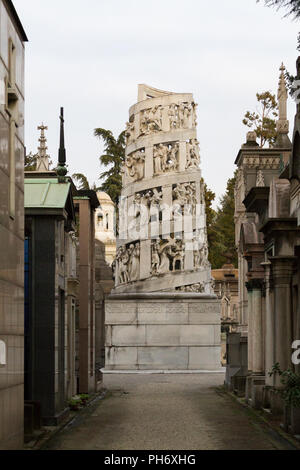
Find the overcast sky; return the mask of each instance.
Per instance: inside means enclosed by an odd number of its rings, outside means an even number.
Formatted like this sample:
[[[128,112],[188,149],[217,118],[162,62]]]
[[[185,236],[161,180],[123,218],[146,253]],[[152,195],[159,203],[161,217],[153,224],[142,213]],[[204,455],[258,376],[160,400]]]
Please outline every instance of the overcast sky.
[[[279,67],[282,61],[291,73],[295,74],[296,44],[298,24],[290,19],[283,19],[284,11],[266,7],[255,0],[125,0],[52,0],[48,2],[41,0],[13,0],[29,40],[26,46],[26,151],[37,151],[39,133],[36,127],[43,121],[49,128],[47,135],[50,156],[56,165],[59,136],[59,108],[64,105],[67,158],[70,174],[77,172],[85,173],[91,183],[96,182],[101,171],[99,159],[103,146],[93,135],[93,128],[100,127],[111,129],[116,136],[123,130],[128,117],[128,108],[137,101],[137,84],[145,83],[156,88],[177,92],[192,92],[198,105],[198,139],[200,143],[202,173],[209,187],[217,193],[216,201],[225,192],[227,179],[233,175],[235,158],[248,130],[241,122],[246,110],[254,110],[256,106],[256,92],[268,90],[277,93]],[[291,133],[295,107],[290,99],[288,107]]]

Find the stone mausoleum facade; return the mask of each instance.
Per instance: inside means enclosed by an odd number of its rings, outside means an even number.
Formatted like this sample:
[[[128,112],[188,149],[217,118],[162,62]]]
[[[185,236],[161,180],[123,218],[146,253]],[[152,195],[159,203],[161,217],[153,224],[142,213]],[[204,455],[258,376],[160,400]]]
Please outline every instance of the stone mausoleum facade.
[[[0,330],[0,449],[17,449],[21,447],[23,442],[24,388],[24,228],[24,177],[23,173],[24,159],[24,63],[26,35],[11,0],[0,0],[0,150]]]
[[[115,287],[106,302],[106,361],[105,370],[159,370],[218,370],[220,366],[220,303],[213,291],[210,265],[207,258],[208,254],[204,194],[201,178],[199,147],[196,131],[196,105],[191,94],[177,94],[154,89],[144,85],[139,85],[138,102],[130,108],[126,134],[126,159],[123,170],[123,186],[119,211],[119,232],[115,268]]]

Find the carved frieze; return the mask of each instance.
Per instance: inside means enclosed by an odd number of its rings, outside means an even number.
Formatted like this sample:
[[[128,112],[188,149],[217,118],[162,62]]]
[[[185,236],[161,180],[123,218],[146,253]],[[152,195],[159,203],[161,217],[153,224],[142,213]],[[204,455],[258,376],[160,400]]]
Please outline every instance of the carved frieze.
[[[195,216],[197,202],[196,193],[196,184],[193,182],[189,183],[182,183],[173,185],[173,207],[179,206],[180,208],[183,206],[190,206],[190,212]]]
[[[137,226],[144,223],[149,222],[154,213],[157,214],[161,208],[162,200],[162,187],[158,187],[137,193],[136,193],[134,198],[136,222]]]
[[[139,280],[140,276],[140,243],[139,242],[126,246],[121,246],[118,250],[116,256],[116,263],[117,269],[116,270],[118,274],[117,284],[121,284]]]
[[[243,158],[243,164],[245,167],[252,168],[256,169],[254,168],[272,169],[276,169],[279,167],[280,163],[280,157],[275,156],[271,157],[252,156],[248,156]]]
[[[190,284],[192,285],[181,286],[176,288],[177,291],[186,292],[204,293],[205,291],[205,283],[203,282],[198,282],[200,283]]]
[[[178,169],[179,149],[179,143],[166,144],[162,144],[162,143],[154,146],[153,156],[154,162],[154,174],[157,175],[168,172],[172,171],[176,171]]]
[[[134,139],[134,135],[135,127],[134,118],[133,116],[133,120],[126,123],[126,128],[125,132],[126,142],[128,146]]]
[[[163,107],[159,105],[152,108],[147,109],[141,112],[140,123],[140,136],[142,136],[161,131],[162,129],[162,111]]]
[[[183,102],[179,104],[172,103],[169,107],[168,112],[170,130],[178,129],[182,128],[185,129],[195,127],[197,126],[196,117],[196,110],[197,104],[193,102],[189,103],[187,102]]]
[[[125,169],[127,177],[133,181],[137,181],[143,178],[144,176],[145,157],[145,153],[144,149],[141,149],[128,155],[125,162]]]
[[[186,169],[191,169],[195,168],[197,169],[199,168],[200,160],[199,143],[197,139],[190,139],[187,143],[187,151],[186,156],[187,154],[186,163]]]
[[[152,275],[165,274],[171,272],[179,271],[183,271],[184,267],[184,258],[185,254],[182,240],[178,240],[171,238],[168,240],[153,240],[151,248],[151,259],[152,269],[151,271]]]
[[[203,244],[199,246],[199,244],[200,243],[194,242],[194,249],[193,253],[194,259],[194,268],[195,270],[203,268],[206,268],[210,266],[210,264],[208,260],[208,247],[206,239]]]

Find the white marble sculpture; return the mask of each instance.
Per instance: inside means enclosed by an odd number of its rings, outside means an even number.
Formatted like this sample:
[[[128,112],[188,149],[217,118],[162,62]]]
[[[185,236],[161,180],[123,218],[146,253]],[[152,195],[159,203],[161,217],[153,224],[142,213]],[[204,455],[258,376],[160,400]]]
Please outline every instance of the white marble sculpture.
[[[204,199],[204,190],[201,180],[199,144],[196,132],[196,105],[191,94],[178,94],[161,92],[159,96],[151,98],[147,95],[145,99],[130,108],[129,120],[126,125],[127,146],[123,177],[122,203],[120,207],[120,237],[118,241],[118,251],[116,261],[115,292],[133,291],[136,287],[145,291],[173,290],[186,285],[197,285],[202,281],[207,293],[211,293],[210,283],[211,279],[208,256]],[[189,278],[185,279],[184,272],[189,272]]]
[[[131,371],[138,373],[142,371],[186,371],[219,371],[221,365],[220,330],[220,302],[214,294],[208,252],[205,209],[204,188],[201,178],[199,147],[196,130],[196,106],[192,94],[178,94],[155,89],[141,84],[138,91],[138,101],[130,109],[126,132],[127,142],[125,152],[126,157],[122,172],[122,191],[119,207],[119,221],[115,270],[115,286],[105,303],[106,347],[105,373]]]

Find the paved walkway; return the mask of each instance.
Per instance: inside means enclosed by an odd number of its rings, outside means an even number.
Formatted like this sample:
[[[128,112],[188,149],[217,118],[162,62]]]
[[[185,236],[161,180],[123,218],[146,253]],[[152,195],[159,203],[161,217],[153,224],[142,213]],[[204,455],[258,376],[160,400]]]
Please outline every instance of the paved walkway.
[[[108,391],[106,397],[80,414],[69,426],[53,437],[46,447],[47,449],[134,450],[171,450],[266,449],[288,449],[287,443],[258,422],[251,412],[241,406],[217,388],[223,384],[224,374],[171,374],[141,375],[105,375],[105,386]]]

